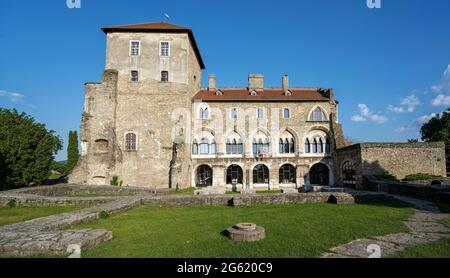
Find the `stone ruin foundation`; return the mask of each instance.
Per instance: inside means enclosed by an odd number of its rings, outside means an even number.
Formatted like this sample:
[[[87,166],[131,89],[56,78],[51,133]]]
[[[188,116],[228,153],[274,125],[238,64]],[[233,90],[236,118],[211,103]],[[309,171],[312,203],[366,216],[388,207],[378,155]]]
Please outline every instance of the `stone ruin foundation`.
[[[261,240],[265,238],[265,229],[253,223],[241,223],[233,226],[227,229],[227,235],[231,240],[236,241],[257,241]]]

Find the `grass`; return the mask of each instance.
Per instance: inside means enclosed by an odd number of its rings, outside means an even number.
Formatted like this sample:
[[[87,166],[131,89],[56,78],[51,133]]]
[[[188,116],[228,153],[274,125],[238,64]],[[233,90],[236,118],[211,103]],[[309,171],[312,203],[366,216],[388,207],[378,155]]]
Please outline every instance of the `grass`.
[[[168,194],[171,195],[193,195],[195,190],[198,190],[202,188],[194,187],[188,187],[190,188],[175,190],[177,191],[172,191]]]
[[[412,209],[396,201],[383,206],[379,205],[343,205],[321,204],[271,205],[261,205],[243,208],[233,207],[189,207],[175,208],[143,206],[107,219],[78,225],[71,228],[104,228],[113,232],[114,238],[110,241],[83,253],[83,257],[131,257],[194,258],[223,257],[245,258],[268,257],[317,257],[330,248],[358,238],[408,231],[403,221],[412,214]],[[226,229],[239,222],[253,222],[266,228],[266,239],[258,242],[246,243],[232,242],[221,233]]]
[[[443,178],[441,176],[437,176],[428,174],[420,173],[415,174],[409,175],[405,177],[404,181],[411,181],[428,180],[434,180]]]
[[[29,220],[37,218],[72,211],[81,209],[78,207],[64,207],[54,206],[52,207],[18,207],[12,208],[4,207],[0,207],[0,226],[3,226],[11,224]]]
[[[394,258],[450,258],[450,236],[445,239],[425,244],[414,246],[396,254]],[[450,218],[445,219],[442,223],[450,227]]]

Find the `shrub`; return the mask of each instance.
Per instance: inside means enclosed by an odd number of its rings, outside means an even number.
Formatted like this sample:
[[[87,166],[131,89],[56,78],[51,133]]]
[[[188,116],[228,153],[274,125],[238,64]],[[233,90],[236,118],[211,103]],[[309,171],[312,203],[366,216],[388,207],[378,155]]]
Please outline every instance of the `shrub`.
[[[107,219],[109,216],[108,212],[104,211],[101,211],[99,216],[101,220],[102,219]]]
[[[379,175],[375,175],[375,177],[379,180],[384,181],[388,181],[399,182],[399,179],[393,175],[388,173],[384,173],[386,174]]]
[[[113,186],[117,186],[119,185],[118,176],[113,176],[110,182],[111,185]]]
[[[53,131],[49,131],[44,124],[37,123],[32,117],[24,113],[19,113],[15,110],[11,110],[0,108],[0,190],[5,189],[29,186],[39,184],[46,180],[49,175],[54,158],[55,153],[62,148],[62,143],[60,138],[55,135]]]
[[[17,206],[17,202],[16,199],[10,199],[7,204],[8,207],[13,208]]]
[[[409,175],[405,177],[404,181],[410,181],[427,180],[435,180],[440,178],[442,177],[438,176],[422,173],[419,173],[415,174]]]

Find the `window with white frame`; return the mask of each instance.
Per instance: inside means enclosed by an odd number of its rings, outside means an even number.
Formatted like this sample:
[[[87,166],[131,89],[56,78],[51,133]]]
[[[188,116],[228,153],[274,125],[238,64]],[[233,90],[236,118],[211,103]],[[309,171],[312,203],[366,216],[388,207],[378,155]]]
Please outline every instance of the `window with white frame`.
[[[166,41],[161,41],[160,44],[160,56],[165,57],[166,57],[170,56],[170,42]]]
[[[283,118],[286,119],[290,118],[290,110],[288,108],[284,108],[283,111]]]
[[[257,118],[260,119],[264,118],[264,109],[262,108],[257,108]]]
[[[133,82],[138,82],[139,80],[139,72],[137,70],[133,70],[132,72],[131,70],[131,79],[129,79]]]
[[[140,41],[130,41],[130,56],[139,56],[140,54]]]
[[[137,150],[137,137],[136,133],[133,133],[129,132],[131,133],[126,133],[125,138],[125,150],[129,151],[133,151]]]
[[[198,114],[198,118],[201,119],[209,119],[209,111],[208,107],[200,107]]]
[[[316,107],[310,114],[309,119],[307,120],[312,121],[327,121],[327,118],[325,113],[320,107]]]

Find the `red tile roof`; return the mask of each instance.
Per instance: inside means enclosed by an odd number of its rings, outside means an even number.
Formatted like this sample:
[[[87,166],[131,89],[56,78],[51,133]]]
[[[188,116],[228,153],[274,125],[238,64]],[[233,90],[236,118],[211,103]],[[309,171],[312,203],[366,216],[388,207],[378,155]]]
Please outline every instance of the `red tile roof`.
[[[192,30],[189,28],[168,23],[164,22],[152,22],[150,23],[146,23],[126,25],[112,26],[102,27],[101,29],[105,34],[113,32],[149,32],[157,33],[155,32],[168,33],[187,33],[190,39],[197,57],[200,65],[202,69],[206,69],[197,44]]]
[[[330,101],[330,91],[317,88],[302,88],[290,89],[291,95],[285,95],[281,88],[279,89],[267,89],[260,91],[254,96],[250,95],[250,91],[245,88],[241,89],[218,89],[224,94],[220,95],[216,95],[216,90],[212,90],[204,89],[199,91],[193,98],[194,101],[223,102],[275,102],[308,101]]]

